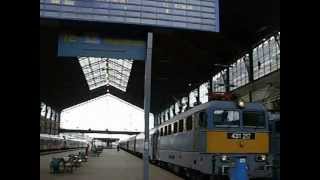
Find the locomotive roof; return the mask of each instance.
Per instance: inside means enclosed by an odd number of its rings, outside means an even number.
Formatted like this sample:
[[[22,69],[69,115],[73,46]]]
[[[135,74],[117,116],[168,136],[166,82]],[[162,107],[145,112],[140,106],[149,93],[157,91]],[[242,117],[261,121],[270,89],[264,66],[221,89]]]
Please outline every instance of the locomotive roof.
[[[200,111],[213,107],[213,108],[230,109],[239,109],[239,108],[236,103],[237,102],[229,101],[209,101],[209,102],[202,104],[201,104],[190,109],[177,115],[176,116],[160,125],[160,126],[172,123],[172,121],[180,120],[197,112]],[[262,104],[258,103],[247,103],[243,109],[248,110],[261,111],[265,111],[265,109]]]

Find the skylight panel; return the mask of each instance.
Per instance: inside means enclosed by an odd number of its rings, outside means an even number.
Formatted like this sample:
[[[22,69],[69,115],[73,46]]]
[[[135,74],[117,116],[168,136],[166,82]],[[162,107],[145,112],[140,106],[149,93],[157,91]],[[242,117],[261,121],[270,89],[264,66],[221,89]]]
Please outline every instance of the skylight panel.
[[[130,74],[133,61],[132,60],[110,59],[106,58],[86,57],[79,57],[79,62],[81,66],[90,90],[92,90],[105,85],[110,85],[123,91],[126,91],[127,86],[129,79]]]

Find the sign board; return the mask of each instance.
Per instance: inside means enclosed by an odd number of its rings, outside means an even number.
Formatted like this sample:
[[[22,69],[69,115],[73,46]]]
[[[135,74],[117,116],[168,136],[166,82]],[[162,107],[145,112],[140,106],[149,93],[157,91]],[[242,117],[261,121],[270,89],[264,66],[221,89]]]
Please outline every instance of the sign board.
[[[237,139],[250,140],[255,139],[255,133],[227,133],[228,140],[229,139]]]
[[[95,35],[88,35],[78,36],[70,34],[63,34],[59,36],[58,45],[58,56],[65,57],[76,57],[80,56],[89,57],[102,57],[122,59],[145,60],[146,48],[146,42],[142,40],[117,39],[110,37],[103,37]]]
[[[116,23],[141,25],[146,26],[158,26],[171,28],[188,29],[215,32],[219,32],[219,0],[40,0],[40,17],[43,18],[87,21]]]

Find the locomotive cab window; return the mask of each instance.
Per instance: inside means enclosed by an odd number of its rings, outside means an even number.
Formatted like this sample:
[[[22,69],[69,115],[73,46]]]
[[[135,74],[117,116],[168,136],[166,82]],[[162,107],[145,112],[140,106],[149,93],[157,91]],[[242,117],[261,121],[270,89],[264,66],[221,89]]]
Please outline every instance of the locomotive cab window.
[[[199,115],[199,126],[204,128],[207,127],[207,113],[203,111],[204,112],[200,112]]]
[[[240,126],[240,115],[239,111],[229,110],[215,110],[213,114],[213,119],[215,126],[230,126],[235,127]]]
[[[178,126],[178,122],[175,122],[173,126],[173,133],[177,133]]]
[[[183,132],[184,126],[184,120],[182,119],[183,120],[179,120],[179,132]]]
[[[189,131],[187,130],[192,130],[192,123],[193,125],[192,120],[192,116],[189,116],[186,121],[186,130]]]
[[[265,116],[264,112],[245,111],[243,113],[243,126],[246,127],[253,127],[264,128],[265,126]]]

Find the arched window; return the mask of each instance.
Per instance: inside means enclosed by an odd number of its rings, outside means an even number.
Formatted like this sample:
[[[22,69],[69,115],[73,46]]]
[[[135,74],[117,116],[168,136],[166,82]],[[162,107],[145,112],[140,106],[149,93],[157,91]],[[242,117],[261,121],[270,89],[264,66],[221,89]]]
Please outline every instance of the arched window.
[[[46,110],[46,106],[45,103],[41,102],[41,116],[44,117],[45,117]]]

